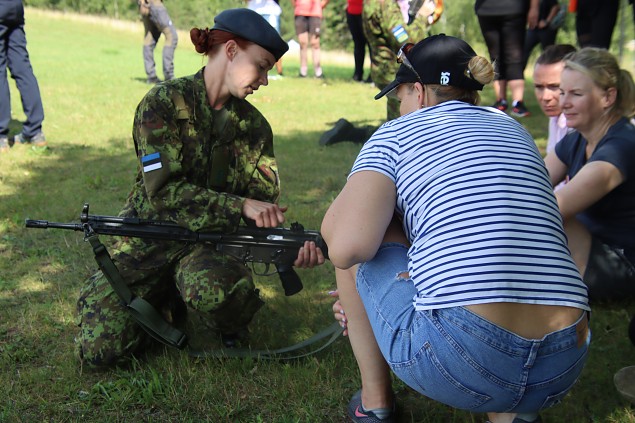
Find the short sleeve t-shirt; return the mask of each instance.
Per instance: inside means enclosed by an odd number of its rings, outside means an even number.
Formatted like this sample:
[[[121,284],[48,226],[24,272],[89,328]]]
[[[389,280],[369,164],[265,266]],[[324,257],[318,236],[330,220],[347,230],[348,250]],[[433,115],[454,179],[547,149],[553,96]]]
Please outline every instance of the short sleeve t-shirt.
[[[418,292],[414,300],[415,307],[420,310],[496,302],[512,302],[569,306],[587,309],[587,290],[569,253],[560,215],[543,160],[532,138],[518,122],[493,108],[478,107],[457,101],[449,101],[436,106],[419,110],[386,123],[369,139],[360,152],[351,172],[370,171],[382,173],[394,182],[397,190],[396,213],[402,216],[403,228],[411,243],[408,253],[410,275]]]
[[[624,182],[576,217],[587,227],[592,235],[612,246],[631,250],[635,248],[635,127],[626,118],[622,118],[610,128],[605,136],[600,141],[590,157],[586,160],[586,149],[587,141],[579,132],[575,131],[565,136],[556,146],[555,151],[558,157],[568,168],[567,176],[571,181],[584,165],[596,161],[601,161],[611,163],[623,174]]]

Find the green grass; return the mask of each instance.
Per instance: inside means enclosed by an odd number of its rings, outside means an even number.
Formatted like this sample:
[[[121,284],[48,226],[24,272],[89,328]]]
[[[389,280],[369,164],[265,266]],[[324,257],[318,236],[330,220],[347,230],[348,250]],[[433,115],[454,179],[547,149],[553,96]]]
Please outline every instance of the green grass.
[[[31,59],[41,87],[46,116],[44,128],[51,149],[42,155],[19,145],[0,157],[0,422],[344,422],[346,402],[359,385],[355,361],[344,338],[315,356],[290,362],[243,359],[192,360],[186,353],[159,346],[128,368],[96,373],[82,369],[74,357],[75,303],[81,284],[96,268],[91,251],[78,232],[24,229],[24,218],[69,222],[77,221],[83,203],[88,201],[94,214],[114,214],[121,208],[133,180],[136,166],[131,133],[133,110],[149,87],[145,83],[141,53],[142,25],[116,25],[28,9],[26,29]],[[324,212],[342,186],[360,145],[341,143],[325,149],[317,144],[320,134],[341,116],[362,124],[379,124],[385,115],[385,102],[371,100],[377,90],[368,85],[349,82],[352,71],[352,56],[325,52],[325,81],[298,78],[297,52],[284,57],[285,76],[249,97],[272,124],[283,187],[282,203],[289,206],[288,219],[318,230]],[[626,331],[634,306],[633,302],[595,306],[592,320],[593,340],[588,364],[582,378],[562,404],[544,413],[546,422],[635,422],[635,413],[613,388],[613,372],[635,361]],[[299,341],[331,323],[329,290],[334,286],[333,268],[329,263],[318,268],[298,271],[306,288],[297,296],[285,297],[276,277],[257,279],[267,303],[255,318],[250,339],[253,348],[282,347]],[[426,399],[396,382],[403,422],[483,422],[485,416],[456,411]],[[192,49],[187,34],[181,34],[176,57],[176,76],[192,74],[205,63]],[[535,115],[522,121],[543,148],[547,126],[528,88],[526,102]],[[13,134],[19,131],[23,117],[18,93],[12,83]],[[493,101],[489,87],[484,93],[484,104]],[[485,51],[476,39],[477,51]]]

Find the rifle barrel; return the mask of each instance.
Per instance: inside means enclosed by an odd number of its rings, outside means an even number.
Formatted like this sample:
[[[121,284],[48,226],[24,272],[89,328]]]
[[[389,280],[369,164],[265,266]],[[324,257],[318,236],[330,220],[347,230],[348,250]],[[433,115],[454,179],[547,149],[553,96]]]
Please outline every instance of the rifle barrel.
[[[50,228],[59,229],[66,229],[78,231],[83,231],[84,229],[82,224],[70,223],[65,223],[51,222],[44,220],[38,220],[26,219],[26,228],[35,228],[46,229]]]

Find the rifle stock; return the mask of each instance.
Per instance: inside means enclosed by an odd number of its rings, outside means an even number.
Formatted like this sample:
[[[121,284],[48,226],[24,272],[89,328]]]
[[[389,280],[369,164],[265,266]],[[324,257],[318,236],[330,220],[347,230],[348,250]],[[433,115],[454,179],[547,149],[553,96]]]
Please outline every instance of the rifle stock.
[[[275,266],[286,296],[290,296],[302,290],[302,282],[293,268],[293,263],[297,257],[299,249],[307,241],[314,241],[328,259],[327,247],[319,232],[306,230],[297,222],[292,224],[290,228],[264,228],[240,227],[234,233],[206,232],[195,232],[177,225],[172,222],[122,217],[89,215],[89,204],[84,204],[79,223],[62,223],[40,220],[26,219],[26,228],[57,229],[84,231],[86,238],[89,234],[134,237],[170,241],[188,242],[192,243],[205,242],[215,245],[217,251],[234,257],[245,263],[261,263]]]

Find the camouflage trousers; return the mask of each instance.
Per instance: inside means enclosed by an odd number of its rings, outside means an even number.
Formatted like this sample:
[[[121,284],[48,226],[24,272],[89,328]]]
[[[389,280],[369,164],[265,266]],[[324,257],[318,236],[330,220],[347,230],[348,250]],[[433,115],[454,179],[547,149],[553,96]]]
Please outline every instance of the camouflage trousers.
[[[205,322],[202,330],[213,328],[222,333],[235,333],[246,327],[260,307],[264,304],[255,288],[251,272],[243,263],[215,251],[213,247],[205,244],[195,244],[175,262],[160,268],[150,269],[131,268],[113,258],[123,278],[136,296],[142,297],[165,315],[169,315],[179,309],[185,308],[188,321]],[[80,296],[77,303],[79,332],[76,338],[77,352],[81,361],[88,366],[105,366],[119,363],[151,344],[152,339],[132,318],[102,272],[99,271],[86,281],[80,292]],[[190,327],[199,328],[188,324],[187,334],[190,339],[197,334],[190,333]]]

